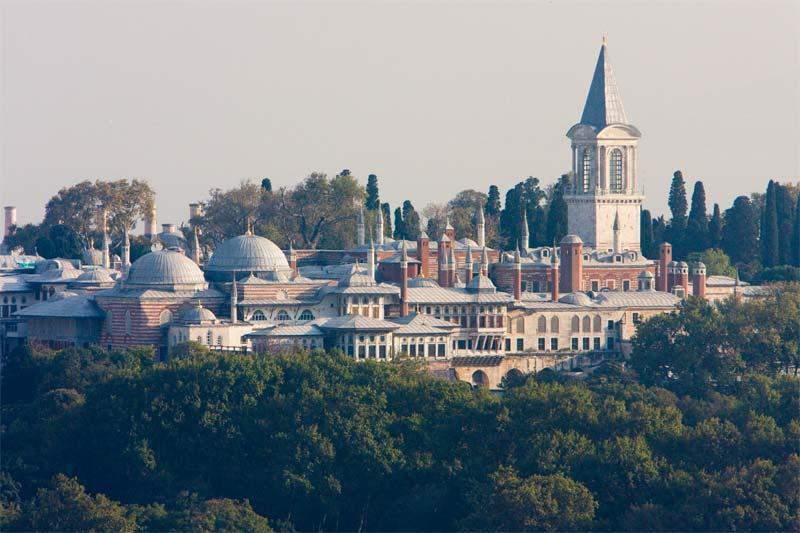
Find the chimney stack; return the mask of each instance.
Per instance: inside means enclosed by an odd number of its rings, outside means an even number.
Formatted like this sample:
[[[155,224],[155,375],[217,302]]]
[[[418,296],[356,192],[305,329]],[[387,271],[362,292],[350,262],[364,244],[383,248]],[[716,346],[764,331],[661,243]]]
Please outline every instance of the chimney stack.
[[[416,259],[420,262],[418,275],[425,277],[429,276],[429,237],[425,231],[421,231],[417,239]]]
[[[671,288],[668,281],[669,277],[669,273],[668,271],[669,265],[672,261],[672,248],[671,244],[667,242],[663,242],[660,246],[659,253],[657,284],[657,289],[662,292],[669,292]]]
[[[17,222],[17,208],[14,206],[4,206],[5,220],[4,237],[8,237],[11,233],[12,227],[16,226]]]
[[[694,264],[692,271],[693,277],[693,296],[705,298],[706,284],[706,267],[701,261]]]
[[[143,234],[146,238],[151,239],[157,234],[156,209],[154,205],[151,210],[145,215],[144,219],[144,223]]]
[[[401,292],[400,296],[401,300],[401,316],[405,318],[409,313],[408,296],[407,292],[408,288],[408,258],[407,254],[406,241],[403,240],[401,252],[401,260],[400,264],[401,270]]]
[[[518,303],[521,299],[521,259],[519,247],[518,245],[514,255],[514,280],[513,278],[514,286],[513,291],[514,301]]]
[[[576,235],[566,235],[562,240],[560,244],[561,266],[562,271],[560,278],[561,285],[560,290],[564,293],[578,292],[582,290],[582,251],[583,241]]]
[[[551,260],[551,298],[553,302],[558,302],[559,298],[559,269],[560,267],[555,242],[553,244]]]

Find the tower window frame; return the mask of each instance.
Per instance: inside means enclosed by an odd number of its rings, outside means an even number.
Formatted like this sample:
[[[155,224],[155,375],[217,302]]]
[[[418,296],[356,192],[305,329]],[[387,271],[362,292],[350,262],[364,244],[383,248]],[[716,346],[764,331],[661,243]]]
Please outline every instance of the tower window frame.
[[[611,150],[609,157],[609,164],[610,186],[611,192],[618,193],[624,192],[624,158],[622,152],[618,147]]]
[[[591,154],[589,148],[585,148],[582,153],[581,168],[581,192],[586,193],[590,191],[591,185]]]

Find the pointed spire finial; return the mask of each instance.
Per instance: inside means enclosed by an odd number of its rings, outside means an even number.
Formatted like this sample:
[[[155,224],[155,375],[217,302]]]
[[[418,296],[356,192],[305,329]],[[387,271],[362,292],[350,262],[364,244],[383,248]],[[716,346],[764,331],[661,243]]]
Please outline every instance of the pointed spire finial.
[[[607,45],[607,36],[605,33],[602,38],[602,45]]]

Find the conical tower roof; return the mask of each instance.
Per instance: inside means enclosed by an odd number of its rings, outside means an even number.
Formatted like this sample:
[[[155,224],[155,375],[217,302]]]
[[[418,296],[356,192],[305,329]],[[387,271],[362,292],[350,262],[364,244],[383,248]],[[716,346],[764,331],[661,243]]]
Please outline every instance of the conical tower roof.
[[[580,123],[593,126],[599,130],[611,124],[629,124],[624,110],[619,90],[609,59],[606,40],[604,37]]]

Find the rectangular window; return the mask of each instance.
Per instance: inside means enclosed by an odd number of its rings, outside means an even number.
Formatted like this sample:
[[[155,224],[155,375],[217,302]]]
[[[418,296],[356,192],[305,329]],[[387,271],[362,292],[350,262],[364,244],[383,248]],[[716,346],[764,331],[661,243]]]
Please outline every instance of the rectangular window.
[[[445,357],[446,355],[446,344],[444,343],[439,343],[438,345],[437,356],[441,357]]]
[[[510,338],[506,338],[505,341],[505,351],[511,351],[511,340]]]
[[[589,350],[590,348],[590,338],[588,337],[583,337],[582,342],[582,349],[585,350]]]
[[[594,344],[593,349],[596,350],[600,350],[601,348],[601,341],[600,337],[594,337],[593,342]]]
[[[541,337],[539,337],[538,340],[538,349],[539,351],[543,351],[546,349],[546,345],[545,338]]]
[[[520,338],[516,339],[516,350],[519,352],[523,351],[524,347],[524,339]]]
[[[428,356],[433,358],[436,354],[436,344],[428,344],[427,351]]]
[[[412,356],[416,356],[417,354],[417,345],[415,344],[411,344],[410,347],[410,355]]]
[[[467,348],[467,344],[466,340],[458,340],[457,342],[457,346],[459,350],[466,350]]]
[[[607,323],[607,329],[612,330],[614,329],[614,321],[612,320],[608,320]]]
[[[630,281],[628,280],[623,280],[623,291],[630,291]]]
[[[607,340],[607,349],[609,350],[613,350],[614,348],[614,338],[612,337],[608,337]]]
[[[425,345],[423,344],[418,344],[417,346],[417,350],[418,354],[420,357],[425,356]]]
[[[577,337],[573,337],[571,340],[571,348],[574,350],[578,350],[579,348],[579,340]]]
[[[380,345],[379,348],[379,357],[385,359],[387,355],[386,348],[386,346],[384,345]]]
[[[553,337],[552,339],[551,337],[551,350],[556,351],[559,349],[559,344],[558,339],[557,337]]]
[[[633,314],[632,312],[632,320],[634,324],[639,324],[641,321],[639,313],[634,312]]]
[[[365,359],[366,357],[366,347],[362,345],[358,347],[358,355],[359,359]]]
[[[597,280],[592,280],[591,283],[591,290],[596,292],[599,291],[599,281]]]

